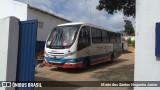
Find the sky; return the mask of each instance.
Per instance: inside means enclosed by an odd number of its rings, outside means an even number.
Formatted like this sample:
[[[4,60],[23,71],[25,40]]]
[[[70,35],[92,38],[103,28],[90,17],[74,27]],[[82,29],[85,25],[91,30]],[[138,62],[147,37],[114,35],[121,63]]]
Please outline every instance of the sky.
[[[120,31],[124,30],[124,24],[125,26],[124,19],[125,17],[122,12],[117,12],[117,13],[112,15],[108,14],[105,10],[100,11],[96,9],[97,4],[98,6],[99,0],[15,0],[18,1],[29,4],[33,6],[47,11],[51,13],[57,14],[57,15],[65,18],[72,21],[77,22],[86,22],[101,26],[107,29],[109,29],[115,31]],[[127,17],[128,20],[132,21],[133,26],[135,26],[135,19],[132,17]]]

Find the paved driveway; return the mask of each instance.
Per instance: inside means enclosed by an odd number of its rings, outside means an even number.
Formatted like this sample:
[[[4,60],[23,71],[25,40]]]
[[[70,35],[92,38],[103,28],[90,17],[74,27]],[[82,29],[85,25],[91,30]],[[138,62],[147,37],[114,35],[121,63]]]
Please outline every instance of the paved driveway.
[[[124,54],[113,62],[114,63],[104,63],[93,66],[90,67],[87,71],[83,72],[80,71],[76,69],[59,69],[51,67],[47,67],[41,68],[36,67],[35,80],[36,81],[133,81],[134,75],[134,53],[126,53],[128,54]],[[94,90],[92,89],[97,90],[131,90],[134,88],[122,87],[65,87],[61,88],[57,87],[55,88],[35,88],[35,90]],[[67,84],[69,83],[65,82],[62,84],[66,83]]]

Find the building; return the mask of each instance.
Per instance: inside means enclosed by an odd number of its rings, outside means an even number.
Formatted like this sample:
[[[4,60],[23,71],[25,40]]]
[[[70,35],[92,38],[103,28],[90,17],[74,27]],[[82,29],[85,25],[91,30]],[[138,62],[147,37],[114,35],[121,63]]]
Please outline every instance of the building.
[[[123,52],[127,52],[128,48],[128,44],[127,39],[126,41],[123,37],[122,40],[122,48]]]
[[[22,3],[17,1],[11,0],[0,0],[0,19],[10,16],[14,16],[20,19],[20,21],[31,20],[37,19],[38,20],[38,24],[37,37],[36,51],[40,52],[41,50],[41,54],[40,56],[44,55],[43,54],[43,53],[45,42],[49,34],[53,28],[59,24],[71,22],[71,21],[64,18],[56,15],[56,14],[51,13],[40,9],[32,6],[28,4]]]
[[[40,9],[27,4],[12,0],[0,0],[0,19],[10,16],[14,16],[20,19],[20,21],[31,20],[36,19],[38,20],[38,24],[37,39],[39,41],[45,41],[49,33],[51,32],[52,28],[59,24],[70,22],[71,22],[71,21],[64,18],[56,15],[54,14]]]
[[[157,43],[155,38],[156,36],[156,23],[160,22],[160,14],[159,10],[160,8],[160,0],[137,0],[136,3],[136,32],[135,55],[135,63],[134,80],[137,81],[160,81],[160,57],[159,57],[155,55],[156,43]],[[160,87],[135,87],[134,90],[160,90]],[[158,39],[159,41],[160,39],[160,38]],[[158,34],[160,34],[159,32]]]

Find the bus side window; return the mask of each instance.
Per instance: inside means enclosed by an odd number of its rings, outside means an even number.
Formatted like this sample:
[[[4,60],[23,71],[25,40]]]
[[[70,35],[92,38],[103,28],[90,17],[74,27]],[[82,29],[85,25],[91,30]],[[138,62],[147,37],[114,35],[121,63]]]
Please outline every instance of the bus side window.
[[[107,30],[106,32],[106,36],[107,34],[106,40],[107,38],[107,43],[111,43],[110,42],[109,32]]]
[[[118,43],[118,33],[115,33],[115,43]]]
[[[98,39],[98,43],[102,43],[102,31],[99,29],[97,29],[97,33],[96,33],[98,38],[96,39]]]
[[[111,43],[111,39],[110,32],[108,32],[108,37],[109,41],[108,39],[109,43]]]
[[[102,33],[100,29],[92,28],[91,32],[92,36],[92,42],[95,43],[102,43]]]
[[[112,32],[110,32],[110,43],[115,43],[116,41],[116,34],[115,34]]]
[[[104,30],[103,32],[102,30],[102,42],[105,43],[109,43],[109,32]]]
[[[92,43],[98,43],[98,38],[97,40],[98,37],[96,36],[98,36],[95,28],[92,28],[91,32],[92,36]]]
[[[110,40],[109,38],[110,43],[114,43],[113,42],[112,38],[113,40],[112,33],[113,32],[109,32],[109,34]]]
[[[116,41],[117,43],[121,43],[121,34],[119,33],[117,33],[116,37]]]
[[[90,46],[90,38],[89,29],[90,31],[89,27],[84,26],[83,28],[82,26],[79,36],[78,47],[77,51],[78,49],[78,51],[83,49],[89,46]]]

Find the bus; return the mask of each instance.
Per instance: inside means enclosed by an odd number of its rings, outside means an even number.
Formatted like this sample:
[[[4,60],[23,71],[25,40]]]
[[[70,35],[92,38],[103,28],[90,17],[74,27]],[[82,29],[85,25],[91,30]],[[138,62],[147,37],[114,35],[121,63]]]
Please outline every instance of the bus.
[[[71,23],[61,24],[55,27],[51,32],[48,37],[46,41],[45,48],[45,53],[44,57],[45,61],[45,65],[53,66],[59,68],[80,68],[86,70],[89,66],[109,61],[109,62],[113,62],[114,59],[119,57],[121,54],[121,35],[122,34],[111,31],[105,29],[99,26],[87,23],[79,22],[75,23]]]

